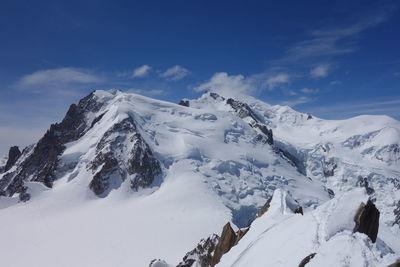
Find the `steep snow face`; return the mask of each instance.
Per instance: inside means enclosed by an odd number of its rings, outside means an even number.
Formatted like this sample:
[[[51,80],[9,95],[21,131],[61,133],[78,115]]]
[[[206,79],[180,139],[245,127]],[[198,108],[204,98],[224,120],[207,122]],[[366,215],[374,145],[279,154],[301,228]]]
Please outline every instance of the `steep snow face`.
[[[374,245],[366,235],[352,232],[355,226],[354,217],[361,202],[365,203],[369,196],[361,189],[355,189],[325,203],[314,210],[302,215],[294,213],[287,205],[287,194],[279,189],[275,192],[267,212],[253,222],[248,233],[226,254],[222,257],[221,262],[216,266],[244,266],[248,267],[255,266],[299,266],[300,262],[309,255],[314,255],[306,266],[387,266],[395,261],[396,257],[391,248],[380,239]]]
[[[0,251],[5,252],[2,261],[18,267],[38,262],[43,266],[54,266],[61,262],[67,266],[114,266],[116,261],[121,266],[147,266],[153,258],[161,258],[170,263],[179,263],[183,254],[203,237],[218,232],[228,220],[240,227],[247,225],[257,211],[276,188],[283,188],[306,209],[312,209],[330,198],[320,182],[312,181],[299,172],[290,160],[269,143],[268,131],[245,112],[240,112],[244,106],[239,105],[237,111],[225,101],[208,94],[197,100],[197,107],[188,107],[115,91],[96,91],[85,99],[90,101],[75,106],[61,123],[53,126],[41,141],[24,151],[21,157],[12,169],[0,175],[9,196],[0,199],[0,236],[10,242],[0,244]],[[22,250],[27,252],[23,258],[16,255]],[[30,199],[27,203],[17,202]]]

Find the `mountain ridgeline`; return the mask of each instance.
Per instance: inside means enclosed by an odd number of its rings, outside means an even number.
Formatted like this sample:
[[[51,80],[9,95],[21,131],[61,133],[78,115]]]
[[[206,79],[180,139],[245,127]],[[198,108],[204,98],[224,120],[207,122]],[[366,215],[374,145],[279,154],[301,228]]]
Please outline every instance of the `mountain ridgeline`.
[[[216,92],[208,92],[196,99],[183,99],[176,104],[116,90],[97,90],[71,105],[62,121],[51,125],[38,142],[22,149],[13,146],[0,165],[0,216],[3,224],[0,228],[0,236],[8,241],[19,235],[25,241],[0,244],[0,251],[4,252],[4,262],[24,267],[43,251],[52,251],[49,263],[54,266],[61,257],[68,266],[112,266],[117,260],[124,266],[177,266],[181,267],[198,266],[305,266],[386,266],[396,261],[400,254],[400,122],[386,116],[360,116],[344,120],[324,120],[310,114],[298,112],[287,106],[271,105],[249,96],[224,96]],[[20,249],[29,252],[31,257],[14,259],[11,252]],[[81,257],[66,257],[64,251],[69,250],[86,255]],[[55,250],[52,241],[55,234],[59,241]],[[59,228],[66,232],[59,236]],[[104,246],[92,246],[93,242]],[[75,244],[80,239],[83,245]]]

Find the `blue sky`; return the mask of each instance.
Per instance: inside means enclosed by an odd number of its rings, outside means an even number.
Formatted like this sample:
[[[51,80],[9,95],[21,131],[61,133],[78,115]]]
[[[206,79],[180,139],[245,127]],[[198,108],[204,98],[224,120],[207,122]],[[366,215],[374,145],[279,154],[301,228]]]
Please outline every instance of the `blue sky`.
[[[2,0],[0,7],[0,153],[4,153],[9,146],[15,144],[23,146],[33,142],[47,129],[50,123],[60,120],[70,104],[95,89],[117,88],[175,102],[184,97],[193,98],[210,88],[216,88],[227,93],[247,93],[273,104],[287,104],[300,111],[309,112],[326,119],[341,119],[363,114],[384,114],[400,119],[400,5],[393,1],[251,1],[150,0],[144,1],[15,1]]]

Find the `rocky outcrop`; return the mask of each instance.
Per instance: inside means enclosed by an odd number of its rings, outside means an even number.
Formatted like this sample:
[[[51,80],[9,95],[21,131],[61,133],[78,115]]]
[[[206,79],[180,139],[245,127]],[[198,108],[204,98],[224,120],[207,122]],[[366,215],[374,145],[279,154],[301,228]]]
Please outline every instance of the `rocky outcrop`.
[[[315,258],[313,257],[317,254],[315,253],[311,253],[311,254],[304,258],[300,263],[298,267],[303,267],[308,263],[309,263],[312,258]]]
[[[397,203],[397,204],[394,210],[393,211],[395,218],[394,223],[393,221],[393,225],[396,224],[400,227],[400,199]]]
[[[151,185],[157,175],[161,174],[161,168],[160,164],[155,158],[150,148],[138,132],[134,121],[130,116],[120,122],[113,125],[102,137],[96,148],[96,157],[91,163],[89,169],[93,170],[94,176],[89,185],[90,189],[97,195],[102,196],[106,196],[111,189],[119,187],[124,180],[129,176],[131,180],[131,188],[135,190],[141,187],[146,187]]]
[[[391,264],[387,267],[400,267],[400,259],[398,260],[392,264]]]
[[[256,215],[256,218],[260,217],[267,212],[270,206],[270,204],[272,200],[272,195],[260,209]]]
[[[164,261],[165,260],[158,259],[154,259],[150,262],[149,267],[169,267],[171,266]]]
[[[237,242],[237,236],[233,229],[232,228],[229,222],[223,227],[223,230],[221,236],[217,245],[216,246],[213,257],[211,262],[211,266],[215,266],[220,261],[221,257],[231,249]]]
[[[212,259],[213,257],[213,253],[220,238],[218,235],[214,234],[213,235],[209,237],[206,239],[202,239],[199,243],[196,248],[189,252],[184,256],[183,261],[178,264],[177,267],[191,267],[196,262],[197,266],[207,267],[211,266]]]
[[[78,139],[85,134],[90,127],[87,124],[86,115],[91,112],[97,112],[101,108],[102,104],[96,101],[96,95],[92,93],[80,100],[79,105],[72,104],[63,120],[60,123],[52,124],[50,128],[34,147],[30,149],[29,153],[23,153],[26,157],[12,174],[8,178],[11,183],[4,183],[7,188],[0,188],[0,190],[4,190],[7,196],[11,196],[16,193],[21,193],[23,190],[23,185],[26,180],[40,182],[51,188],[55,179],[55,173],[59,163],[59,157],[65,149],[65,144]]]
[[[8,159],[4,168],[4,172],[6,172],[11,169],[11,168],[17,161],[21,155],[21,151],[19,150],[18,146],[14,146],[9,149],[8,158]]]
[[[334,176],[335,172],[335,171],[337,168],[338,167],[336,163],[332,161],[328,162],[325,162],[324,164],[323,173],[325,177],[330,177]]]
[[[370,188],[369,183],[368,178],[360,176],[359,175],[358,180],[356,184],[357,186],[364,187],[368,195],[370,195],[374,193],[375,191],[371,186]]]
[[[239,229],[236,233],[232,228],[229,222],[223,227],[223,230],[220,236],[214,234],[206,239],[202,239],[198,244],[196,248],[186,254],[181,262],[176,267],[192,267],[196,266],[205,267],[212,267],[216,265],[220,260],[223,255],[229,251],[232,247],[236,245],[243,236],[248,232],[249,228]]]
[[[355,216],[354,220],[356,224],[354,230],[354,232],[358,232],[366,234],[372,241],[374,243],[375,243],[377,238],[379,226],[379,222],[380,212],[372,202],[371,200],[368,200],[367,204],[362,203],[359,208]]]
[[[184,99],[180,100],[178,104],[182,106],[189,107],[190,105],[189,100],[187,99]]]

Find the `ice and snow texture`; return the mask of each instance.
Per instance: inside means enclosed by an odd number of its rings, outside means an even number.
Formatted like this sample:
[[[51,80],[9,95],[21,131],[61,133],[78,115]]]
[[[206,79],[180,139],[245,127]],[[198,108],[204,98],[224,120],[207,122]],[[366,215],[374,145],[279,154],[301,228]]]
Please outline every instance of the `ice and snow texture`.
[[[395,261],[396,257],[381,239],[374,245],[365,234],[353,233],[354,225],[354,216],[361,202],[365,203],[368,197],[361,189],[355,189],[329,201],[304,215],[294,214],[287,206],[286,193],[280,190],[276,191],[271,202],[269,210],[265,214],[254,221],[248,233],[240,240],[238,244],[222,257],[221,262],[217,266],[225,267],[244,266],[248,267],[265,266],[297,266],[308,255],[316,253],[315,257],[306,266],[387,266]]]
[[[27,266],[33,263],[45,266],[147,266],[153,258],[161,258],[170,263],[178,263],[186,252],[195,246],[200,239],[219,232],[228,220],[240,226],[246,225],[256,211],[276,189],[281,188],[302,205],[307,213],[329,199],[325,186],[333,189],[338,197],[356,185],[359,176],[366,176],[374,189],[378,207],[382,212],[383,227],[380,231],[380,237],[399,254],[396,242],[400,234],[390,223],[393,217],[391,207],[393,201],[400,196],[387,181],[387,177],[398,177],[399,163],[395,145],[399,143],[399,122],[386,117],[360,117],[345,121],[325,121],[317,118],[307,119],[307,115],[299,113],[287,107],[272,106],[251,98],[244,99],[263,122],[273,129],[276,145],[296,155],[303,163],[305,172],[312,180],[302,174],[286,159],[280,156],[270,145],[256,141],[257,132],[249,126],[246,118],[240,119],[228,104],[220,98],[214,98],[207,94],[196,100],[190,101],[190,108],[118,91],[95,91],[96,99],[104,104],[99,112],[87,115],[90,121],[102,114],[102,118],[79,140],[69,143],[60,158],[62,167],[51,191],[37,183],[27,183],[32,199],[26,203],[17,203],[17,198],[0,198],[0,235],[5,242],[0,243],[1,261],[16,266]],[[87,165],[94,160],[97,145],[106,131],[128,117],[134,119],[139,132],[162,165],[163,175],[149,188],[133,193],[128,179],[117,184],[106,198],[95,197],[88,187],[93,175]],[[338,164],[331,177],[324,176],[324,169],[329,161]],[[345,222],[334,227],[333,234],[339,229],[348,227]],[[319,225],[317,219],[304,222],[304,228],[308,223]],[[285,223],[278,220],[281,229],[285,228]],[[300,215],[287,215],[289,219]]]

